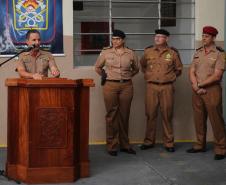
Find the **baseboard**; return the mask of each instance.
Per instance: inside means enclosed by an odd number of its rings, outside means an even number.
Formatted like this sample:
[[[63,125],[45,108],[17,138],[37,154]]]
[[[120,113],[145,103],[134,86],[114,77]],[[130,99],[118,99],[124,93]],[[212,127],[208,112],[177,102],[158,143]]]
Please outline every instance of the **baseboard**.
[[[96,142],[90,142],[89,145],[104,145],[107,143],[104,141],[100,141]],[[194,140],[175,140],[175,143],[190,143],[194,142]],[[129,143],[134,144],[141,144],[144,142],[142,141],[132,141]],[[0,148],[6,148],[7,146],[8,145],[0,144]],[[158,141],[155,143],[163,143],[159,141]],[[207,141],[210,142],[212,141]]]

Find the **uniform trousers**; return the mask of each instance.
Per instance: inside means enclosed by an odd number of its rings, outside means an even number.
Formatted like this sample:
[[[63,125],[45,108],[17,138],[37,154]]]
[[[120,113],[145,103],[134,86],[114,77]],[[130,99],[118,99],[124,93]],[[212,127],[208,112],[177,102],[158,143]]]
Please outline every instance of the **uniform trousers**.
[[[173,147],[174,145],[174,140],[172,124],[173,109],[174,95],[174,90],[173,83],[161,84],[147,83],[146,90],[146,115],[147,119],[146,132],[144,142],[145,145],[154,145],[155,143],[156,131],[158,112],[159,108],[161,113],[163,126],[163,138],[164,146],[167,147]]]
[[[222,90],[221,85],[217,84],[206,88],[207,92],[207,93],[202,95],[198,95],[194,92],[193,91],[192,100],[193,108],[194,120],[196,132],[197,142],[192,146],[196,149],[205,149],[206,145],[207,120],[207,116],[208,116],[212,127],[214,138],[215,147],[214,148],[215,154],[225,155],[226,149],[226,142],[225,127],[223,118],[222,113]]]
[[[133,96],[133,88],[132,81],[123,82],[123,83],[119,82],[115,82],[107,81],[104,86],[103,89],[104,100],[106,109],[106,132],[107,150],[110,151],[116,151],[119,145],[121,149],[126,149],[130,148],[128,135],[129,119],[131,103]]]

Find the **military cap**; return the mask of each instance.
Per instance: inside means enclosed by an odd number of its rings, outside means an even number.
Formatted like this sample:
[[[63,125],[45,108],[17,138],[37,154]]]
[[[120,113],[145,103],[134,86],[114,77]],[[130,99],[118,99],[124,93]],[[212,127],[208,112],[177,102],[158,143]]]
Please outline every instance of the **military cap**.
[[[203,32],[204,34],[208,34],[214,36],[216,36],[218,34],[218,30],[214,27],[210,26],[206,26],[204,27],[203,28]]]
[[[155,34],[161,34],[167,36],[171,35],[170,34],[167,30],[163,29],[156,29],[155,32]]]
[[[112,38],[113,37],[119,37],[123,39],[126,37],[125,33],[123,31],[119,30],[113,30]]]

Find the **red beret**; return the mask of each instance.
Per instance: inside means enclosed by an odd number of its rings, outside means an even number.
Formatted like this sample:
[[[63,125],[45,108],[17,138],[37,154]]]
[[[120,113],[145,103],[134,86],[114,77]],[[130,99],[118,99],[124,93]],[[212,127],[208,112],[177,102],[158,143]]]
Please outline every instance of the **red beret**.
[[[208,34],[215,36],[218,34],[218,30],[215,28],[211,26],[206,26],[204,27],[203,28],[203,33]]]

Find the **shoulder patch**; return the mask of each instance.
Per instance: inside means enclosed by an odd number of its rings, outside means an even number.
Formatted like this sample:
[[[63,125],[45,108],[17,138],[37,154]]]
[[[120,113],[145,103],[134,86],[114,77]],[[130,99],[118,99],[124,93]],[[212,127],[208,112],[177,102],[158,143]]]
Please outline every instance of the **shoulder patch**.
[[[224,49],[218,46],[216,46],[216,49],[221,52],[224,52]]]
[[[152,45],[149,46],[144,49],[152,48],[154,46]]]
[[[200,47],[195,50],[198,51],[204,47]]]
[[[111,49],[113,47],[111,46],[107,46],[109,47],[104,47],[103,50]]]

